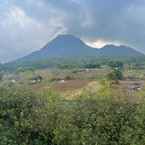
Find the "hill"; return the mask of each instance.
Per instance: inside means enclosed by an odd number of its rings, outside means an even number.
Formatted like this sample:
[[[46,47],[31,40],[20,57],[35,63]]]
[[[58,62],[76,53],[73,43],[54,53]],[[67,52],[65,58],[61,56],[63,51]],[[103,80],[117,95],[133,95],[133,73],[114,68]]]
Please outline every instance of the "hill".
[[[126,57],[140,57],[144,56],[143,54],[130,47],[122,45],[118,46],[112,45],[107,45],[105,46],[99,50],[99,55],[103,57],[103,56],[106,57],[110,57],[112,58],[123,57],[121,58]]]
[[[45,67],[49,67],[51,63],[50,62],[53,62],[52,66],[54,64],[56,60],[60,59],[75,60],[83,58],[84,59],[91,58],[95,58],[99,59],[106,58],[116,59],[133,58],[143,57],[144,55],[141,53],[132,48],[125,46],[123,46],[107,45],[100,49],[89,47],[91,46],[86,45],[83,41],[76,37],[71,35],[60,35],[54,39],[46,45],[41,49],[32,53],[29,55],[14,61],[7,64],[5,65],[10,66],[20,66],[30,66],[35,64],[37,66],[42,65]],[[48,64],[49,61],[49,65]]]

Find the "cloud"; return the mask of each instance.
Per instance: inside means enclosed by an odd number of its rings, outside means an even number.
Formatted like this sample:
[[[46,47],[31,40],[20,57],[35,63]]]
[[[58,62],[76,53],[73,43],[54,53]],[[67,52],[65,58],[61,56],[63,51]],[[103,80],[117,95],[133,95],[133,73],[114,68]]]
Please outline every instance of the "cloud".
[[[56,14],[63,14],[64,16],[64,25],[66,29],[67,27],[67,33],[70,33],[78,36],[87,41],[94,42],[99,39],[99,40],[102,39],[107,42],[112,42],[116,41],[124,44],[136,47],[140,50],[144,51],[145,44],[143,39],[145,34],[141,31],[145,28],[145,20],[143,16],[143,14],[145,11],[145,4],[144,0],[108,0],[110,1],[102,0],[59,0],[61,1],[53,0],[45,0],[42,2],[44,2],[50,5],[59,13]]]
[[[68,33],[73,34],[79,37],[85,41],[94,44],[101,41],[104,43],[102,44],[111,43],[124,44],[138,48],[138,50],[145,52],[145,40],[144,42],[145,34],[144,30],[145,28],[145,19],[143,15],[145,12],[145,1],[143,0],[83,0],[22,0],[24,1],[16,0],[5,0],[0,3],[0,12],[1,10],[0,19],[0,60],[11,60],[29,53],[40,48],[56,36],[61,33]]]
[[[50,18],[49,19],[48,23],[44,23],[44,21],[40,21],[34,17],[30,17],[22,8],[15,5],[13,5],[4,11],[0,18],[0,61],[8,61],[25,55],[33,51],[41,48],[48,41],[54,36],[58,33],[60,33],[65,30],[61,22],[61,19],[57,18],[54,19]]]

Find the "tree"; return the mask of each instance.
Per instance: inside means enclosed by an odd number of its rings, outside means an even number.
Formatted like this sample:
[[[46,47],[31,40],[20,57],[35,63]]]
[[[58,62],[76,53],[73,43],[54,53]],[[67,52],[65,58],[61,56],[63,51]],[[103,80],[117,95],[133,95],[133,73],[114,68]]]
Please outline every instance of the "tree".
[[[111,61],[110,60],[109,65],[112,69],[117,69],[122,70],[124,65],[121,61]]]
[[[0,71],[0,82],[3,78],[3,75]]]
[[[118,69],[114,69],[111,73],[109,73],[107,77],[108,77],[109,80],[122,80],[123,79],[123,75],[122,71]]]

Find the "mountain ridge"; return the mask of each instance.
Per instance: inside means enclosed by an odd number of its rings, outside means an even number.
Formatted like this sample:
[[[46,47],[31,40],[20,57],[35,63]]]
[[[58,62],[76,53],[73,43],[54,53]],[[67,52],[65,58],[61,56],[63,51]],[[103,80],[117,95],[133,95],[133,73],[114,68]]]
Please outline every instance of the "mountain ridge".
[[[43,47],[40,50],[33,52],[30,54],[14,61],[9,63],[21,63],[26,62],[26,64],[29,63],[34,62],[38,62],[42,60],[52,59],[57,58],[65,58],[70,59],[85,58],[89,57],[102,58],[102,57],[107,58],[122,58],[122,59],[126,58],[137,57],[141,57],[145,56],[145,55],[130,47],[122,45],[118,46],[112,45],[114,44],[108,45],[107,45],[99,49],[88,46],[87,44],[80,39],[72,35],[59,35],[50,42],[48,43]]]

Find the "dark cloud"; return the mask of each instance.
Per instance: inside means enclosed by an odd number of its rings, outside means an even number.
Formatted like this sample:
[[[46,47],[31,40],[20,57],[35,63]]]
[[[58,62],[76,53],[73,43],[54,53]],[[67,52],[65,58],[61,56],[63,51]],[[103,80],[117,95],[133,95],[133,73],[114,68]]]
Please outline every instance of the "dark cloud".
[[[145,2],[142,0],[108,0],[110,1],[102,0],[68,0],[59,0],[61,1],[53,0],[45,0],[45,2],[49,4],[55,9],[59,12],[65,14],[64,25],[67,29],[67,32],[70,33],[77,35],[89,40],[102,39],[104,39],[110,41],[120,41],[120,43],[124,43],[128,45],[133,45],[131,46],[137,47],[143,50],[144,46],[145,46],[143,38],[144,38],[145,34],[142,30],[144,29],[145,25],[145,17],[144,19],[143,14],[145,11]]]
[[[145,0],[22,0],[24,1],[16,0],[4,0],[6,1],[0,4],[0,12],[1,10],[0,19],[0,60],[10,60],[24,55],[42,47],[45,43],[61,33],[68,33],[73,34],[80,37],[86,41],[93,42],[98,40],[102,40],[108,42],[117,42],[135,47],[139,50],[145,52],[145,40],[144,42],[145,34],[144,30],[145,28],[145,19],[144,15],[145,11]]]

